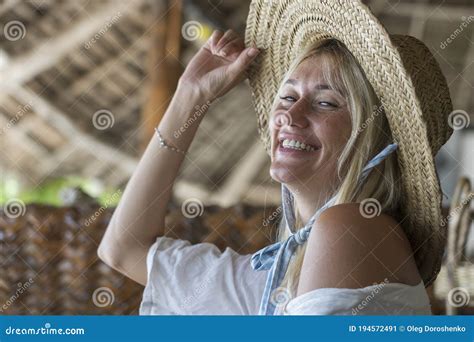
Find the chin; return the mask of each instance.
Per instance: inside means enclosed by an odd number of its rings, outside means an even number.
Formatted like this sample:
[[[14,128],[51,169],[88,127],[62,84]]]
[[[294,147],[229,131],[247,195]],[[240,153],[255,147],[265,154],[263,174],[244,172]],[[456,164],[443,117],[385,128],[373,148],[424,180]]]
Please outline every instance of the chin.
[[[300,183],[301,182],[302,182],[301,178],[295,173],[294,172],[290,172],[289,169],[279,165],[272,165],[269,172],[272,179],[277,182],[285,184],[290,184],[296,182]]]

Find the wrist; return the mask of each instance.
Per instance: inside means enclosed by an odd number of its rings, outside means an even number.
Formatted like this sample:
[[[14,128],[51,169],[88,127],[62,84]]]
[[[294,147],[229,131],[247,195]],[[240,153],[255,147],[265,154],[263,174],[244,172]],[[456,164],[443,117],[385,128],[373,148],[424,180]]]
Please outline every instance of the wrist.
[[[173,113],[170,115],[182,124],[189,121],[198,122],[198,124],[207,112],[212,102],[202,95],[201,91],[195,86],[182,83],[179,83],[169,107],[168,111]]]
[[[193,107],[196,105],[205,103],[207,99],[205,97],[203,93],[199,87],[192,83],[187,82],[179,79],[175,93],[175,97],[182,101],[183,101],[189,104]]]
[[[158,128],[164,139],[172,145],[181,150],[186,150],[199,126],[202,119],[206,113],[211,103],[210,101],[206,101],[204,97],[201,95],[200,91],[191,86],[187,86],[180,82],[176,90],[165,114],[158,126]]]

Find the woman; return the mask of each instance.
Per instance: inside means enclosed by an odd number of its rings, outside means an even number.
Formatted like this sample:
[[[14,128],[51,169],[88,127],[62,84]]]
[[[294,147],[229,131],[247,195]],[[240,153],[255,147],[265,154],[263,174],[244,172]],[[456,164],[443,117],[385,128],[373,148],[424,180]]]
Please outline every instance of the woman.
[[[223,33],[216,31],[190,62],[180,79],[174,96],[127,187],[97,252],[103,261],[146,287],[140,309],[142,314],[430,314],[430,304],[425,289],[436,277],[444,244],[444,233],[440,230],[439,185],[435,176],[433,156],[453,131],[446,125],[451,106],[446,83],[428,50],[410,36],[396,45],[397,37],[388,35],[367,9],[359,1],[326,3],[287,0],[278,2],[254,0],[247,21],[246,43],[230,30]],[[222,253],[213,245],[205,243],[195,245],[163,236],[164,217],[174,180],[202,117],[202,109],[240,82],[245,76],[249,76],[263,140],[271,157],[270,177],[282,184],[283,221],[278,242],[252,255],[240,255],[228,248]],[[244,45],[264,47],[265,53],[252,63],[259,50]],[[416,58],[402,60],[405,46]],[[346,25],[340,13],[357,18]],[[327,26],[328,18],[342,24],[336,27]],[[313,18],[304,18],[305,13],[320,13]],[[402,112],[407,102],[411,113]],[[200,116],[192,112],[199,105]],[[426,102],[433,97],[438,103]]]

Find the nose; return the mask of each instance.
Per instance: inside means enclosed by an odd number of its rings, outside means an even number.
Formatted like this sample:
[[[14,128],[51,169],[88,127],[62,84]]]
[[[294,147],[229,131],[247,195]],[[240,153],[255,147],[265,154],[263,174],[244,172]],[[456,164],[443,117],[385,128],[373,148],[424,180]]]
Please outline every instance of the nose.
[[[308,123],[307,116],[309,112],[310,114],[311,108],[311,101],[304,97],[300,97],[295,103],[293,103],[287,111],[287,114],[290,120],[290,126],[305,127]]]

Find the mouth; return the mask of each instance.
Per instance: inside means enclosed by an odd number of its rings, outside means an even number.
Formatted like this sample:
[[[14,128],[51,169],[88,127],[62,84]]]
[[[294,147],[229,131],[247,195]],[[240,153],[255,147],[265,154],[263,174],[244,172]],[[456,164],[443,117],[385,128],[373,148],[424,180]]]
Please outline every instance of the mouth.
[[[284,151],[293,151],[310,152],[314,152],[320,149],[322,147],[307,143],[296,139],[281,138],[279,141],[279,148],[283,150]]]

